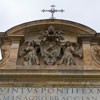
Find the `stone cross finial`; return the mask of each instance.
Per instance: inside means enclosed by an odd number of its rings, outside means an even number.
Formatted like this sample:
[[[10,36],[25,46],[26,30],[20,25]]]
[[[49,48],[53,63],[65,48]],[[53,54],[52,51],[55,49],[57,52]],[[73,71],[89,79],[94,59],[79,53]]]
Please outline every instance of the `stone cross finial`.
[[[52,19],[56,18],[54,16],[55,11],[56,12],[64,12],[64,10],[63,9],[59,10],[58,10],[54,8],[55,6],[56,5],[51,5],[51,9],[49,10],[47,10],[43,9],[42,12],[51,12],[52,15],[51,18]]]

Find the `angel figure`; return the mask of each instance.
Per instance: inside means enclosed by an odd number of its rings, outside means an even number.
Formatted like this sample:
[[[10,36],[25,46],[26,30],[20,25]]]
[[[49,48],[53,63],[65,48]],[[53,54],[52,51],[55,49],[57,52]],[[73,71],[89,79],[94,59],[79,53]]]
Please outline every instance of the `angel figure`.
[[[60,64],[71,65],[75,65],[75,61],[73,55],[74,50],[75,51],[70,41],[67,41],[64,46],[65,46],[63,53],[64,52],[62,57],[60,61]]]
[[[30,42],[28,41],[26,44],[28,45],[24,47],[23,52],[25,53],[24,56],[24,65],[32,65],[36,64],[39,65],[39,61],[36,51],[35,46],[35,42],[34,41]]]

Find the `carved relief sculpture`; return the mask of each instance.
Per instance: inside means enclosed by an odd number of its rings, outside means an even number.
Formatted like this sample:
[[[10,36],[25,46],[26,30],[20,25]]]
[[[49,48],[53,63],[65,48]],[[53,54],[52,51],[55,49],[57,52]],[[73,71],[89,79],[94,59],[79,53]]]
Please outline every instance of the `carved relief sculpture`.
[[[65,44],[65,46],[64,53],[61,59],[60,64],[73,65],[75,65],[75,61],[73,55],[74,50],[75,51],[70,41],[67,41]]]
[[[100,47],[95,46],[97,47],[94,48],[94,52],[97,60],[100,61]]]
[[[69,42],[71,41],[62,42],[62,40],[64,40],[63,34],[65,34],[61,31],[56,31],[54,27],[52,25],[48,27],[48,30],[44,31],[41,32],[42,35],[38,38],[40,39],[40,43],[37,43],[37,42],[33,40],[30,42],[28,41],[24,43],[23,44],[20,48],[19,55],[19,56],[23,58],[23,65],[39,65],[39,64],[41,65],[40,61],[41,59],[43,63],[49,65],[53,65],[58,64],[56,65],[60,64],[59,65],[63,64],[67,66],[74,65],[76,65],[75,58],[76,57],[80,58],[80,60],[83,56],[82,54],[82,50],[79,45],[80,44]]]
[[[93,60],[98,64],[100,65],[100,46],[98,45],[93,45],[91,51],[93,52],[91,52]]]
[[[61,41],[60,40],[64,38],[59,34],[63,33],[60,31],[56,31],[53,26],[49,26],[48,30],[43,32],[42,31],[43,37],[40,39],[42,39],[40,45],[41,56],[43,57],[45,63],[49,65],[49,64],[52,65],[56,63],[57,59],[59,59],[61,51]]]
[[[62,51],[63,49],[63,54],[61,60],[60,59],[60,64],[71,65],[76,65],[75,61],[75,57],[77,57],[81,59],[83,56],[82,50],[79,45],[80,44],[74,43],[69,42],[71,41],[67,41],[64,45]]]
[[[35,42],[34,41],[30,42],[28,41],[23,44],[26,44],[26,46],[22,47],[19,53],[20,53],[20,56],[23,56],[24,60],[23,64],[26,65],[31,65],[38,64],[39,66],[39,61],[36,50],[35,46]]]

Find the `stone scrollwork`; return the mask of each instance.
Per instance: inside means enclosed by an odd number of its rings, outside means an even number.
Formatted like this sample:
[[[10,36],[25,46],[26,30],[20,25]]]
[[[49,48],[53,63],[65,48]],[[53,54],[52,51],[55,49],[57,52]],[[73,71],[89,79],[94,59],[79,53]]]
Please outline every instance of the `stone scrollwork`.
[[[42,62],[42,64],[53,65],[62,65],[62,64],[70,66],[71,65],[76,65],[75,58],[76,57],[80,58],[81,59],[83,57],[82,52],[82,50],[79,44],[70,42],[71,41],[61,42],[64,40],[63,33],[62,31],[56,31],[54,27],[54,25],[53,27],[52,25],[47,28],[49,29],[41,32],[42,35],[38,38],[40,39],[40,43],[37,43],[37,42],[33,40],[30,42],[31,41],[24,42],[22,46],[20,48],[19,53],[19,57],[22,57],[23,59],[23,64],[26,65],[41,65],[41,60]]]
[[[0,62],[0,67],[4,65],[8,59],[10,54],[9,50],[9,46],[5,45],[4,45],[1,47],[2,59]]]
[[[95,62],[100,65],[100,46],[98,45],[94,45],[96,46],[92,46],[92,56]]]
[[[100,47],[95,47],[94,50],[95,55],[97,60],[100,61]]]

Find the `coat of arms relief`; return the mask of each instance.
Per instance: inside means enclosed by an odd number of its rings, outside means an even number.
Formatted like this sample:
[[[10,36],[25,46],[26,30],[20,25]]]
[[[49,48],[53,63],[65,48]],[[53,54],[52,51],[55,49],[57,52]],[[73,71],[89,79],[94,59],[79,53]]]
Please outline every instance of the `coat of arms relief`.
[[[19,53],[19,58],[22,58],[23,59],[21,63],[21,64],[26,66],[29,65],[31,66],[36,65],[43,65],[41,64],[50,65],[65,65],[67,66],[76,65],[76,61],[75,60],[76,58],[82,60],[83,57],[82,48],[80,44],[71,42],[72,41],[64,41],[64,34],[63,36],[64,32],[62,31],[60,31],[56,30],[54,26],[50,25],[47,30],[43,31],[40,32],[41,36],[39,38],[40,42],[35,41],[34,39],[31,41],[26,41],[20,46]]]

